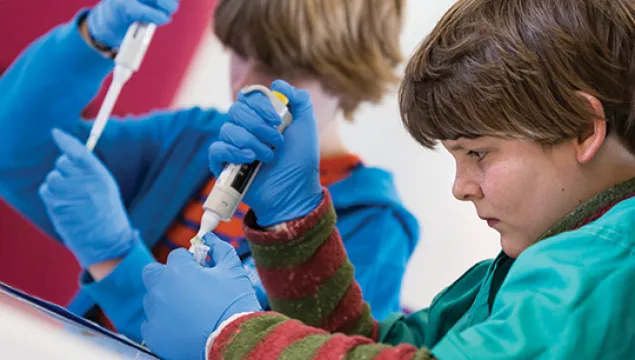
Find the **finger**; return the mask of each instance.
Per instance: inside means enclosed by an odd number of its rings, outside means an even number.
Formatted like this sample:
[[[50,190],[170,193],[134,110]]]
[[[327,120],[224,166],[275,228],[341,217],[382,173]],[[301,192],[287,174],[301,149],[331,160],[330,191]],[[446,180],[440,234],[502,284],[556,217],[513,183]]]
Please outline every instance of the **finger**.
[[[148,320],[144,321],[141,325],[140,329],[143,341],[144,341],[146,346],[153,352],[158,355],[161,353],[163,345],[161,341],[162,337],[159,335],[163,332],[158,325],[161,323],[153,318],[149,318]]]
[[[282,123],[282,119],[280,117],[277,113],[271,101],[267,96],[262,93],[258,91],[254,91],[247,94],[240,92],[237,98],[238,102],[246,104],[259,116],[263,118],[269,125],[274,126],[278,126]]]
[[[67,194],[69,189],[67,187],[68,180],[66,180],[58,170],[55,169],[50,172],[47,175],[44,182],[47,186],[50,193],[54,195]]]
[[[72,169],[77,169],[77,168],[67,155],[61,155],[55,162],[54,168],[61,173],[63,177],[67,177],[76,172]]]
[[[162,277],[165,271],[166,266],[156,262],[149,264],[144,267],[142,273],[142,279],[145,287],[147,291],[150,291],[159,281]]]
[[[210,171],[218,178],[227,164],[246,164],[254,162],[257,156],[250,149],[240,149],[225,142],[217,141],[211,144],[208,151],[208,156]]]
[[[210,266],[216,266],[220,265],[231,266],[241,266],[240,260],[234,248],[228,243],[222,240],[215,235],[211,233],[207,233],[203,238],[208,246],[210,246],[210,249],[208,253],[210,255],[212,263]]]
[[[178,10],[179,4],[179,0],[141,0],[140,2],[162,11],[168,15],[172,14]]]
[[[157,298],[162,295],[156,291],[157,287],[152,287],[152,291],[148,291],[144,297],[142,302],[144,311],[148,320],[152,320],[157,314],[158,304],[162,301],[166,301],[163,298],[159,299]]]
[[[175,266],[181,268],[185,268],[189,267],[194,268],[201,268],[200,264],[196,262],[193,256],[187,249],[183,248],[178,248],[169,253],[166,264],[166,266],[170,267]]]
[[[70,160],[74,162],[78,165],[91,165],[93,161],[94,155],[88,151],[85,147],[79,140],[67,133],[59,129],[53,129],[52,132],[54,142],[62,153],[68,156]]]
[[[147,320],[148,319],[152,318],[155,313],[154,311],[156,307],[149,292],[147,292],[142,301],[144,312],[146,316]]]
[[[38,194],[40,198],[46,207],[47,211],[52,211],[58,207],[59,203],[60,196],[52,192],[48,184],[45,182],[39,186],[38,190]]]
[[[271,147],[263,142],[244,128],[241,127],[232,123],[226,123],[221,128],[219,137],[221,141],[232,145],[243,150],[248,149],[252,151],[256,155],[256,159],[267,163],[273,159],[274,153]]]
[[[146,339],[148,338],[151,333],[151,325],[149,325],[149,321],[148,320],[144,320],[146,321],[143,321],[140,327],[140,329],[143,341],[146,345],[147,346],[148,344]]]
[[[271,146],[278,146],[282,144],[283,138],[275,126],[280,124],[273,125],[267,122],[267,121],[248,105],[242,102],[237,102],[232,105],[229,113],[231,122],[247,130],[261,140]]]
[[[47,183],[45,182],[39,186],[38,190],[38,194],[39,196],[42,200],[47,208],[49,208],[49,204],[51,200],[55,198],[53,194],[51,192]]]
[[[310,95],[306,90],[298,89],[294,87],[285,81],[281,80],[276,80],[272,82],[271,89],[275,91],[279,92],[286,96],[289,100],[289,106],[292,112],[297,111],[304,111],[312,109],[313,105],[311,100]]]
[[[53,193],[50,189],[47,184],[42,184],[38,189],[38,194],[44,205],[50,217],[51,216],[70,216],[63,219],[58,217],[58,222],[64,222],[65,220],[76,221],[77,209],[78,204],[76,198],[71,192],[63,194],[57,193]]]
[[[126,14],[129,22],[139,22],[150,23],[158,25],[163,25],[169,23],[171,19],[171,15],[163,10],[158,9],[140,2],[132,2],[126,6]],[[130,0],[123,0],[126,1]]]
[[[77,157],[82,157],[86,150],[83,144],[77,139],[73,136],[62,130],[55,128],[52,131],[53,140],[61,152],[70,156]]]
[[[59,171],[64,178],[67,178],[84,174],[84,167],[78,166],[76,162],[72,161],[67,155],[62,155],[56,160],[55,165],[55,169]]]

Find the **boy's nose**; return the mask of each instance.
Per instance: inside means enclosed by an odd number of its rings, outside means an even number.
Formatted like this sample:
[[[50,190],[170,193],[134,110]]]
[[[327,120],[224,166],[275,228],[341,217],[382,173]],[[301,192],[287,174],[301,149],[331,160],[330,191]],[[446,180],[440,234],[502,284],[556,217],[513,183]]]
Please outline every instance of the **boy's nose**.
[[[458,171],[454,182],[452,191],[454,196],[457,200],[464,201],[472,201],[477,200],[483,197],[480,185],[476,181],[467,178],[463,176],[459,176]]]

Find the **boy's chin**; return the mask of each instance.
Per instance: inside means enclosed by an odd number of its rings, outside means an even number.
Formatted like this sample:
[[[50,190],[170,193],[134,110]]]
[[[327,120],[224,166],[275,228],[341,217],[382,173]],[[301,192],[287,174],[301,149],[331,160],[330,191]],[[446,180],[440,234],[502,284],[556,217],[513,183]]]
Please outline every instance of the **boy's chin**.
[[[512,237],[501,234],[500,241],[503,252],[509,257],[515,259],[528,247],[525,241],[519,241],[519,239],[515,239]]]

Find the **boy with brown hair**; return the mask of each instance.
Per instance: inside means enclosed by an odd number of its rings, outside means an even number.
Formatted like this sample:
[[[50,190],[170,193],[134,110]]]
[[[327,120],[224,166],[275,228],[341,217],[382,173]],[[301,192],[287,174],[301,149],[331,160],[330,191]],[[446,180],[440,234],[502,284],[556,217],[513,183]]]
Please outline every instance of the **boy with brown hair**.
[[[321,202],[307,215],[291,221],[281,219],[274,224],[260,224],[260,217],[286,212],[285,204],[270,208],[265,201],[268,188],[274,183],[286,190],[295,203],[313,203],[314,192],[302,189],[303,182],[317,161],[317,153],[292,138],[316,133],[309,96],[281,81],[272,86],[289,97],[296,121],[288,128],[285,143],[276,148],[275,161],[263,167],[248,203],[251,208],[244,225],[262,280],[270,294],[287,293],[286,301],[274,303],[273,312],[261,313],[247,295],[252,289],[236,280],[232,286],[217,275],[231,270],[237,279],[245,276],[234,265],[235,254],[211,234],[206,236],[213,245],[214,267],[201,268],[183,251],[172,252],[166,265],[152,265],[145,269],[147,323],[142,331],[150,348],[173,359],[202,349],[200,338],[207,339],[206,353],[210,359],[344,358],[351,359],[632,359],[635,354],[635,293],[632,288],[635,267],[635,3],[629,0],[460,0],[445,15],[409,61],[400,94],[403,121],[412,135],[425,147],[432,148],[439,140],[456,160],[455,198],[473,203],[480,217],[500,233],[502,250],[496,259],[479,263],[435,298],[431,306],[407,317],[397,313],[380,322],[373,319],[363,302],[334,224],[336,218],[328,190],[324,190]],[[271,106],[259,96],[244,97],[229,110],[235,124],[250,133],[256,126],[273,126]],[[242,145],[229,141],[241,151],[210,156],[210,167],[217,173],[223,162],[245,162],[240,152],[273,139],[242,137]],[[207,311],[188,299],[213,298],[215,311]],[[160,342],[168,337],[168,329],[184,336],[169,344]],[[176,274],[193,279],[185,284],[174,280]],[[190,311],[179,313],[168,311],[175,304]],[[254,108],[257,114],[243,115],[243,107]],[[188,295],[178,300],[167,291]],[[218,287],[224,290],[222,295],[212,294]],[[296,164],[306,164],[301,172]]]
[[[0,161],[0,195],[49,234],[58,237],[71,250],[86,271],[81,280],[81,293],[68,308],[83,315],[96,303],[118,331],[140,342],[140,326],[145,318],[141,304],[145,291],[141,277],[143,266],[156,261],[164,262],[170,250],[187,246],[198,229],[202,213],[202,203],[214,184],[207,162],[209,144],[219,139],[220,130],[235,128],[228,115],[212,109],[192,108],[110,120],[93,155],[85,150],[77,139],[86,140],[91,123],[82,121],[79,115],[113,67],[112,57],[133,20],[164,24],[179,6],[177,0],[103,0],[92,9],[80,13],[74,20],[57,28],[32,44],[0,80],[0,154],[11,154]],[[322,156],[309,179],[331,189],[339,218],[337,225],[357,270],[356,276],[377,318],[398,310],[402,273],[419,237],[417,221],[401,204],[390,172],[367,166],[342,143],[336,120],[342,112],[350,119],[362,102],[379,102],[390,86],[397,83],[396,68],[401,59],[398,43],[403,14],[402,1],[362,0],[347,1],[315,0],[290,1],[224,0],[219,3],[214,21],[215,32],[231,52],[231,86],[234,94],[245,85],[269,82],[278,76],[308,90],[318,109],[319,142],[314,143]],[[241,228],[242,219],[248,208],[242,205],[232,221],[218,226],[216,234],[234,247],[255,284],[261,306],[268,309],[268,300],[257,277],[249,248]],[[271,194],[272,205],[285,194]],[[251,155],[259,157],[265,153],[256,147]],[[107,322],[99,312],[91,317]],[[369,241],[370,234],[381,235]]]

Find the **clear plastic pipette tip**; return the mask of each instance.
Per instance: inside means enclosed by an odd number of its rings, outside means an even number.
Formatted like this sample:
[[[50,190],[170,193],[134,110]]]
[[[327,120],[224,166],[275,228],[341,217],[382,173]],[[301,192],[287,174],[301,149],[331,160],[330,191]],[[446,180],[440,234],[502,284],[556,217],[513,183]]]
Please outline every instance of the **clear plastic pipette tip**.
[[[203,237],[207,233],[213,231],[218,225],[220,222],[220,217],[216,213],[209,211],[205,210],[201,220],[201,225],[199,231],[195,237],[190,240],[191,246],[189,250],[194,256],[195,259],[199,264],[204,265],[206,260],[207,254],[211,247],[207,246]]]
[[[203,242],[197,243],[193,242],[199,237],[195,237],[191,242],[192,244],[189,250],[193,255],[196,262],[202,266],[206,264],[207,255],[210,249],[210,247],[204,244],[206,243]],[[198,239],[200,240],[202,241],[202,239]]]

